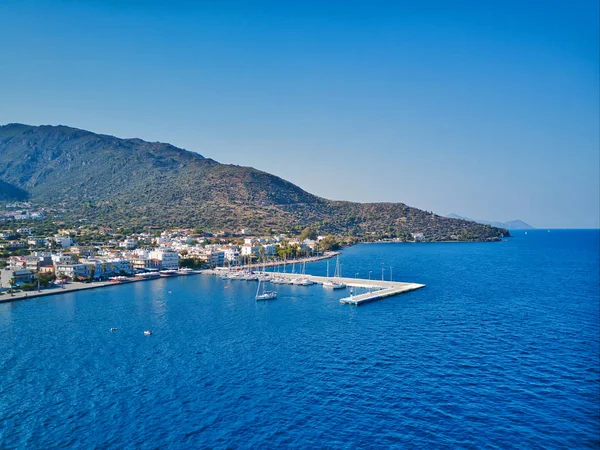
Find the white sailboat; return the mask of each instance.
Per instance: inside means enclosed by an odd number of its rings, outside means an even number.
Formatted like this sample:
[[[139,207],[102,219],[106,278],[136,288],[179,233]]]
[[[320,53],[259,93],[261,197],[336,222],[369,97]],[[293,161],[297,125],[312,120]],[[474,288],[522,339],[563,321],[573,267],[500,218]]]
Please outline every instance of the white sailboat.
[[[264,289],[265,278],[263,277],[258,277],[258,284],[256,293],[255,298],[256,301],[268,300],[275,299],[277,296],[277,292],[273,291],[269,291]],[[262,292],[260,291],[261,285],[262,283],[263,287]],[[265,274],[265,271],[263,266],[263,274]]]
[[[305,273],[305,268],[306,262],[303,262],[303,266],[301,275],[303,276],[297,278],[292,281],[292,284],[297,285],[303,286],[307,286],[315,284],[314,281],[310,280],[311,279],[307,277]]]
[[[339,254],[336,260],[336,267],[333,279],[329,279],[329,260],[327,263],[327,274],[328,280],[323,283],[323,288],[334,289],[342,289],[346,287],[346,285],[340,281],[339,282],[340,275]]]

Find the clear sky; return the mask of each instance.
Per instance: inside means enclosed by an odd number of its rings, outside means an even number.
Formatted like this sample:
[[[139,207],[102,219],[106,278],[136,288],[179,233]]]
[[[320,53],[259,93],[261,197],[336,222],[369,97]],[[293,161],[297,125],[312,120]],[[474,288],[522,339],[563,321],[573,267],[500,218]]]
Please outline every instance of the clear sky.
[[[398,201],[427,210],[490,220],[522,219],[537,227],[599,227],[600,116],[598,0],[356,1],[123,1],[49,1],[3,0],[0,4],[0,123],[62,124],[118,136],[168,142],[222,162],[252,166],[281,176],[325,198],[359,201]]]

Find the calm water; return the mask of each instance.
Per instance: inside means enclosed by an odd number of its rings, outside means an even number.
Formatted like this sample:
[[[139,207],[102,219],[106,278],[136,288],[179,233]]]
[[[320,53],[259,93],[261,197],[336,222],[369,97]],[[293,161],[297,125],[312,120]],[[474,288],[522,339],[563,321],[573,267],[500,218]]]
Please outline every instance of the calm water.
[[[215,448],[286,447],[335,448],[447,447],[532,448],[598,447],[600,443],[599,296],[599,231],[545,231],[519,232],[506,242],[489,244],[380,244],[355,246],[343,252],[344,275],[375,276],[389,278],[391,265],[394,279],[426,283],[426,289],[358,307],[340,305],[337,299],[346,294],[313,287],[276,286],[280,297],[272,302],[254,302],[255,283],[226,281],[210,276],[193,276],[149,282],[0,305],[0,448],[176,448],[211,447]],[[316,275],[325,271],[324,261],[306,268]],[[155,331],[149,338],[142,335],[147,327]]]

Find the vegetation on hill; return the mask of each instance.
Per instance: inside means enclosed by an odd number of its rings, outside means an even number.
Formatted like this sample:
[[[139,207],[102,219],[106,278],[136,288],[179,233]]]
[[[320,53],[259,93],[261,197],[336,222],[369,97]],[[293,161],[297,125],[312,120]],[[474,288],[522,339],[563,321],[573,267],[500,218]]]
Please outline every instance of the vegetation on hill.
[[[379,203],[365,204],[327,200],[313,195],[278,177],[252,168],[223,164],[168,144],[146,142],[139,139],[122,139],[63,126],[33,126],[10,124],[0,127],[0,179],[4,185],[12,187],[35,202],[55,210],[66,221],[88,220],[98,224],[136,228],[151,226],[166,227],[196,227],[209,231],[249,229],[255,232],[276,231],[300,233],[308,226],[312,233],[345,235],[360,238],[391,238],[413,240],[413,233],[423,233],[425,240],[481,240],[494,239],[507,234],[506,230],[467,221],[447,218],[399,203]]]

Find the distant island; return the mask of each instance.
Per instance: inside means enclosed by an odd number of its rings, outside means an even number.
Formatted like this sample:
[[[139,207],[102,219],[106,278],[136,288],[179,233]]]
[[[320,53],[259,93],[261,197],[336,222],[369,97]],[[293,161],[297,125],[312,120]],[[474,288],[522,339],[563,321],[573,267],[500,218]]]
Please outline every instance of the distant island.
[[[495,227],[502,228],[509,230],[525,230],[534,229],[534,227],[525,222],[521,220],[513,220],[506,222],[496,222],[481,220],[473,219],[461,216],[454,213],[450,213],[445,217],[470,221]]]
[[[169,144],[132,139],[123,139],[65,126],[34,126],[19,124],[0,125],[0,201],[31,201],[67,225],[92,224],[121,229],[124,233],[156,228],[186,227],[213,232],[234,233],[242,229],[258,234],[276,232],[298,235],[309,226],[315,233],[343,236],[350,241],[388,239],[399,241],[477,241],[496,240],[509,234],[506,228],[455,218],[449,218],[400,203],[361,203],[328,200],[309,193],[291,183],[276,176],[248,167],[224,164]]]

